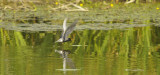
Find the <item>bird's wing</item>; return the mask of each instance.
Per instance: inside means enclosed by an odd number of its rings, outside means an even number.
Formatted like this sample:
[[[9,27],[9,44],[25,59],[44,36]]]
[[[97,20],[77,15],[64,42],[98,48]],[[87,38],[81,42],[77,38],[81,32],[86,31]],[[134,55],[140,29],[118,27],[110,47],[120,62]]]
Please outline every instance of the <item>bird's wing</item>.
[[[64,35],[64,39],[67,40],[67,37],[70,33],[71,35],[71,33],[74,29],[78,21],[78,19],[74,21],[66,30]]]
[[[67,20],[67,19],[66,17],[63,23],[63,31],[65,32],[67,28],[66,26]]]
[[[65,18],[63,24],[63,29],[61,35],[60,39],[61,38],[63,38],[66,30],[67,29],[66,25],[67,21],[67,18]]]

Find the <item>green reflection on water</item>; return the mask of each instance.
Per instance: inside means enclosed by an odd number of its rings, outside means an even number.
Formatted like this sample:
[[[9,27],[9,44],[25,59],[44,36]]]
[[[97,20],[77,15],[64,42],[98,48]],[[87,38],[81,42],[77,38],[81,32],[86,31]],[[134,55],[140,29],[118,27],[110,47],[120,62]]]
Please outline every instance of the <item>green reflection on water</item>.
[[[26,74],[31,75],[38,75],[63,74],[63,72],[58,71],[54,70],[62,68],[62,59],[59,55],[54,52],[54,50],[69,50],[72,52],[69,56],[74,62],[77,68],[82,70],[75,72],[67,72],[67,74],[75,75],[75,73],[79,75],[79,74],[86,75],[107,75],[105,74],[112,75],[110,74],[117,75],[122,75],[135,74],[144,75],[149,74],[156,75],[160,74],[159,72],[160,68],[160,56],[159,52],[160,48],[160,28],[153,26],[148,26],[144,27],[138,27],[122,29],[104,30],[83,30],[79,31],[79,30],[73,32],[71,36],[72,41],[64,43],[53,43],[59,38],[61,31],[47,32],[25,32],[11,31],[1,28],[0,37],[0,61],[1,59],[0,66],[0,75],[11,75],[13,74],[18,75],[22,75]]]

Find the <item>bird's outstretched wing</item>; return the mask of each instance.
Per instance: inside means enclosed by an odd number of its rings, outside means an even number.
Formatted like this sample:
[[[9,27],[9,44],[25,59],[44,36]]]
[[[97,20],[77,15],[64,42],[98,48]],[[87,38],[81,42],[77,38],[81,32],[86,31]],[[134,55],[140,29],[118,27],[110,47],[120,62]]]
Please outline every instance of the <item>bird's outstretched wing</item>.
[[[65,18],[63,24],[63,29],[61,35],[61,37],[59,37],[63,39],[64,37],[65,32],[67,28],[66,23],[67,25],[67,18]]]
[[[66,30],[64,34],[64,39],[67,40],[67,36],[70,34],[71,34],[71,33],[74,29],[78,21],[78,19],[74,21]]]
[[[67,27],[66,28],[67,19],[66,17],[63,23],[63,31],[66,31]]]

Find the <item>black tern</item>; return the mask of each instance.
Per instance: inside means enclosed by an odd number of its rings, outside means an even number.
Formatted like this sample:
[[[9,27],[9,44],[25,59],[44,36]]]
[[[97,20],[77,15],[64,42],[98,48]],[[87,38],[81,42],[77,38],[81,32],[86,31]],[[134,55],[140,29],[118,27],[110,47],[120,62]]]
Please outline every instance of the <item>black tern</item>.
[[[70,37],[69,39],[68,36],[70,34],[71,34],[75,27],[78,21],[78,19],[73,22],[68,28],[66,27],[67,19],[66,17],[63,23],[63,31],[59,40],[55,41],[58,42],[64,42],[71,41]]]

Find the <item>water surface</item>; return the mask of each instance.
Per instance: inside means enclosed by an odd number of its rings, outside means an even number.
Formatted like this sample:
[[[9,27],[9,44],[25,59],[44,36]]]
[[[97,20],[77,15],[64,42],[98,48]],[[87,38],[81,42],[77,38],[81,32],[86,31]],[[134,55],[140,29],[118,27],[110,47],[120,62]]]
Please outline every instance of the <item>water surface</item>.
[[[26,74],[31,75],[61,75],[65,74],[74,75],[129,75],[127,74],[135,75],[133,74],[140,75],[156,75],[160,74],[159,70],[160,68],[160,41],[159,43],[160,37],[160,28],[155,26],[146,26],[144,27],[133,27],[122,29],[100,30],[75,30],[70,36],[72,40],[71,42],[61,43],[54,43],[60,36],[61,31],[53,31],[33,32],[35,31],[29,32],[21,31],[21,32],[13,30],[6,30],[1,27],[1,32],[0,57],[1,62],[0,63],[0,73],[3,75],[22,75]],[[60,54],[56,53],[55,50],[68,50],[72,52],[68,56],[76,66],[76,69],[81,69],[76,71],[66,71],[66,72],[55,70],[63,68],[63,59]],[[71,69],[71,67],[67,66],[68,69]]]

